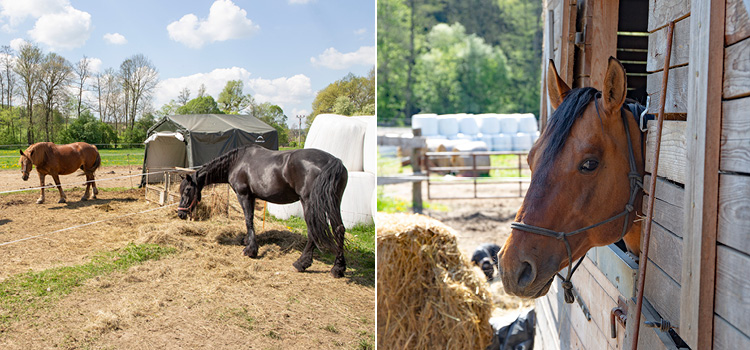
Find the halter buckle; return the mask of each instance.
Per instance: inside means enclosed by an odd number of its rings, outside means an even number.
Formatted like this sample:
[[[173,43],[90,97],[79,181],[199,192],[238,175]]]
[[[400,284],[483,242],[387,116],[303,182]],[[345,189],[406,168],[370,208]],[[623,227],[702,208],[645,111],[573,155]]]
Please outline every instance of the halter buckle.
[[[639,127],[642,133],[647,131],[647,125],[645,125],[645,116],[648,112],[648,109],[650,105],[650,94],[647,98],[645,107],[644,111],[640,114]]]

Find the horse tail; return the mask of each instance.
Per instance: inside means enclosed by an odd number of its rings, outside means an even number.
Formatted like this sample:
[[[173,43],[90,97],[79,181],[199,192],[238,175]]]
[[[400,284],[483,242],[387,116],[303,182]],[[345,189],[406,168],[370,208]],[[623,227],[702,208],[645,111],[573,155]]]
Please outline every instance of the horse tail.
[[[308,201],[304,209],[310,237],[318,248],[322,250],[324,248],[332,252],[337,252],[337,246],[343,247],[345,235],[345,229],[341,216],[340,207],[343,194],[348,178],[347,170],[339,159],[335,158],[324,166],[313,184]]]
[[[93,166],[92,165],[91,172],[93,173],[100,167],[101,163],[101,158],[99,153],[97,149],[96,154],[96,159]]]

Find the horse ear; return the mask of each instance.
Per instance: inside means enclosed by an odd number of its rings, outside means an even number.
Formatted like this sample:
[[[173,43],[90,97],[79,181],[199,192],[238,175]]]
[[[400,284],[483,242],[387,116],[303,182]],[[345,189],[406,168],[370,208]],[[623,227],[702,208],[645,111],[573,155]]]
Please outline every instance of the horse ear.
[[[627,83],[625,70],[621,63],[614,57],[610,57],[605,75],[604,84],[602,91],[602,95],[604,107],[610,112],[619,110],[623,105],[625,101],[627,90]]]
[[[186,179],[191,183],[193,182],[192,176],[189,174],[187,174],[183,177]]]
[[[22,156],[26,156],[23,151],[24,150],[20,150],[19,148],[20,155]]]
[[[547,73],[547,90],[549,98],[553,108],[557,109],[562,102],[566,94],[570,91],[570,87],[566,84],[558,74],[553,60],[550,59],[549,61]]]

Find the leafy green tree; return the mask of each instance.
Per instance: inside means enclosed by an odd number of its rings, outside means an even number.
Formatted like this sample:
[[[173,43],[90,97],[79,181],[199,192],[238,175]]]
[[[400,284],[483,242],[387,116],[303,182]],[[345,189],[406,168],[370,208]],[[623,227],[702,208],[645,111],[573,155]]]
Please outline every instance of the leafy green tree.
[[[147,137],[147,133],[148,129],[152,127],[156,122],[156,115],[149,113],[144,115],[139,119],[136,122],[133,129],[128,129],[123,132],[121,136],[121,141],[124,143],[143,143]]]
[[[375,98],[375,86],[374,67],[370,72],[367,77],[362,77],[356,76],[350,73],[343,78],[332,83],[322,90],[318,92],[312,104],[313,110],[312,114],[307,119],[307,126],[311,125],[315,117],[319,114],[330,113],[334,113],[346,115],[361,115],[374,114]]]
[[[254,116],[273,127],[277,130],[279,141],[279,145],[289,145],[289,129],[287,125],[287,116],[284,114],[282,109],[278,105],[274,105],[268,102],[264,102],[253,107],[254,112]]]
[[[406,78],[410,63],[409,58],[409,38],[404,34],[409,32],[410,26],[411,10],[403,0],[377,0],[377,50],[378,62],[377,71],[378,79],[377,94],[378,120],[382,122],[388,122],[402,119],[406,101]]]
[[[191,100],[183,106],[178,107],[176,110],[176,114],[225,114],[219,108],[214,98],[208,95],[197,97]]]
[[[243,84],[241,80],[232,80],[227,82],[217,101],[220,109],[227,114],[239,114],[254,104],[254,100],[250,94],[243,94]]]
[[[85,142],[92,144],[108,144],[117,142],[117,136],[114,130],[111,126],[96,119],[89,110],[84,110],[79,118],[74,121],[64,130],[60,134],[60,143]]]
[[[460,22],[450,26],[443,24],[436,25],[427,36],[427,51],[419,56],[415,68],[415,80],[414,93],[419,107],[423,111],[442,114],[464,112],[468,113],[505,112],[513,110],[515,106],[505,92],[508,88],[508,71],[505,57],[500,48],[486,44],[484,40],[474,34],[467,34]]]

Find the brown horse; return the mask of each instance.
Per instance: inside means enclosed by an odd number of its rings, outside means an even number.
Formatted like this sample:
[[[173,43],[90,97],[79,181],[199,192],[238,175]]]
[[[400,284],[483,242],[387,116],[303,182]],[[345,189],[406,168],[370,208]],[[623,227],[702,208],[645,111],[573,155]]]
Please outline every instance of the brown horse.
[[[30,146],[24,151],[20,151],[21,156],[19,160],[22,170],[22,177],[24,181],[28,180],[32,165],[36,166],[40,181],[40,186],[44,187],[46,174],[52,176],[61,196],[58,203],[66,203],[66,198],[60,184],[59,175],[65,175],[73,173],[78,169],[82,170],[86,176],[87,183],[85,193],[81,199],[86,201],[89,197],[89,188],[93,186],[93,199],[99,193],[94,180],[94,173],[101,164],[101,159],[96,146],[81,142],[58,146],[50,142],[40,142]],[[37,201],[38,204],[44,203],[46,189],[42,188],[40,197]]]
[[[625,69],[615,58],[610,58],[601,92],[591,88],[570,89],[558,75],[553,62],[549,63],[547,82],[549,99],[555,109],[543,133],[528,155],[528,162],[532,172],[530,187],[512,225],[513,230],[499,254],[501,275],[505,290],[511,294],[523,297],[536,298],[547,293],[556,274],[567,266],[568,276],[562,280],[567,302],[572,302],[571,283],[573,261],[582,258],[591,247],[607,245],[623,239],[628,249],[636,255],[640,252],[640,222],[634,223],[637,208],[641,207],[641,182],[644,172],[642,137],[638,122],[629,108],[624,107],[627,92]]]

